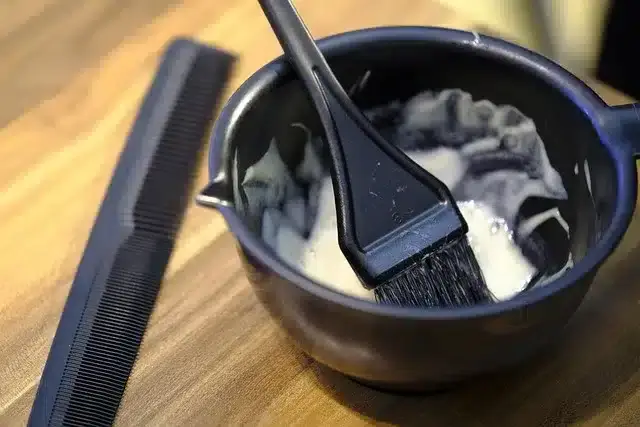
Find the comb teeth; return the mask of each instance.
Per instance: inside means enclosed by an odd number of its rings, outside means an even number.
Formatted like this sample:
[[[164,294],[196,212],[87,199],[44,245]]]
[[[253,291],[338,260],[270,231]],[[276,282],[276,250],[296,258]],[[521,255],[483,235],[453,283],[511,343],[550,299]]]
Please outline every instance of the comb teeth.
[[[465,235],[457,240],[442,246],[437,250],[397,275],[387,282],[375,288],[373,292],[378,303],[413,307],[452,307],[469,306],[489,302],[493,300],[491,293],[487,287],[480,268]]]
[[[60,391],[54,405],[55,411],[50,425],[79,426],[110,425],[115,415],[128,378],[142,340],[144,329],[155,302],[161,280],[174,244],[170,239],[142,232],[131,236],[119,249],[107,278],[103,296],[95,310],[86,309],[84,318],[92,320],[83,322],[76,332],[74,342],[84,344],[84,350],[71,353],[63,374]]]
[[[174,236],[180,224],[180,216],[184,210],[191,192],[191,186],[204,145],[203,142],[211,120],[213,106],[211,100],[217,87],[211,83],[212,75],[205,73],[191,72],[187,79],[188,84],[184,86],[175,103],[172,113],[168,119],[160,142],[151,160],[146,178],[141,188],[134,210],[134,225],[138,229]],[[212,58],[206,55],[200,55],[194,61],[192,70],[201,70],[210,69]],[[215,57],[215,62],[220,59]]]
[[[109,426],[113,423],[174,245],[174,239],[182,221],[211,120],[231,71],[233,56],[182,38],[169,45],[152,85],[147,94],[117,166],[72,285],[40,383],[29,421],[29,426]]]

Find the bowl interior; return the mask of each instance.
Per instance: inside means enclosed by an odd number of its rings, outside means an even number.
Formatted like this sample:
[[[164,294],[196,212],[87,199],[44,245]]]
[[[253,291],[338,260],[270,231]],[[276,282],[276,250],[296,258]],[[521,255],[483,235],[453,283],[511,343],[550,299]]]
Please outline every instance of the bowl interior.
[[[488,100],[497,105],[511,105],[533,120],[546,149],[549,160],[560,175],[569,197],[563,201],[535,198],[528,199],[520,210],[525,214],[532,214],[556,206],[569,227],[569,238],[556,221],[546,221],[535,230],[544,242],[546,267],[554,271],[565,265],[569,252],[574,262],[579,261],[598,240],[611,221],[616,195],[614,163],[586,115],[564,94],[544,81],[532,71],[470,49],[455,48],[441,44],[412,41],[406,42],[380,43],[338,55],[327,55],[330,64],[344,88],[358,87],[351,98],[364,110],[398,101],[402,102],[426,90],[460,89],[472,95],[474,101]],[[317,116],[300,83],[288,68],[284,67],[275,82],[257,96],[255,101],[238,122],[230,145],[234,164],[234,188],[236,204],[247,203],[247,196],[238,183],[242,181],[247,169],[263,156],[274,138],[281,156],[291,170],[295,170],[302,160],[306,134],[292,131],[291,123],[302,123],[315,135],[323,135]],[[246,214],[245,220],[251,229],[259,235],[261,228],[261,216]]]

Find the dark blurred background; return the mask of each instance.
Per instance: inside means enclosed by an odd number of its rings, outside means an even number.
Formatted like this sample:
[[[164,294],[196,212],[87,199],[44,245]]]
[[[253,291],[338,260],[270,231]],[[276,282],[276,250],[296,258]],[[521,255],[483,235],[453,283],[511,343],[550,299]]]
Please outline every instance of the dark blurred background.
[[[551,57],[579,76],[590,80],[596,79],[636,99],[640,98],[640,79],[634,66],[640,40],[640,1],[636,0],[485,0],[474,2],[467,0],[438,0],[491,30],[486,32],[499,31],[496,35],[506,38]]]

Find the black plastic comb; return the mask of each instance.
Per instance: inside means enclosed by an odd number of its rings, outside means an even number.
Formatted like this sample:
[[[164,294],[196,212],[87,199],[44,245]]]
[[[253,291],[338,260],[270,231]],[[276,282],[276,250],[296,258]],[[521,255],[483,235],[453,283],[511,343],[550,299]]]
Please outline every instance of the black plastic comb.
[[[177,39],[169,43],[151,86],[146,95],[115,170],[91,233],[64,308],[40,382],[29,419],[28,426],[111,426],[114,420],[159,290],[189,198],[210,125],[231,73],[234,57],[228,53],[185,39]]]
[[[339,245],[347,260],[366,288],[373,289],[378,301],[403,305],[422,306],[469,305],[492,300],[466,236],[468,227],[446,185],[414,162],[395,146],[386,141],[351,100],[336,78],[290,0],[258,0],[289,61],[294,67],[308,92],[322,123],[331,159],[330,168],[336,201]]]

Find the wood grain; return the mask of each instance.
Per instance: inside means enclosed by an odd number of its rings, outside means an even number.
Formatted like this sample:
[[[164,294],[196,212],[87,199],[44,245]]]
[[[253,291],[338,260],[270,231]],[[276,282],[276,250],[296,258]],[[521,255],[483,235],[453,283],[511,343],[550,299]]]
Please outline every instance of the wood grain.
[[[640,267],[634,259],[640,255],[640,223],[634,222],[619,250],[603,268],[585,304],[567,329],[565,341],[550,353],[517,372],[502,375],[447,394],[425,397],[398,397],[367,389],[321,368],[293,348],[258,303],[242,273],[233,242],[218,214],[193,206],[190,211],[118,416],[117,425],[364,425],[369,424],[503,426],[571,425],[600,426],[636,425],[640,416],[640,286]],[[170,37],[185,33],[242,55],[231,89],[280,51],[256,3],[250,0],[140,0],[136,1],[6,0],[0,4],[0,114],[0,280],[0,426],[24,425],[69,286],[113,167],[140,100],[154,72],[159,51]],[[414,24],[469,28],[474,24],[431,1],[297,0],[297,4],[317,37],[373,25]],[[624,102],[624,97],[604,87],[598,88],[611,103]],[[203,169],[200,184],[207,179]]]

